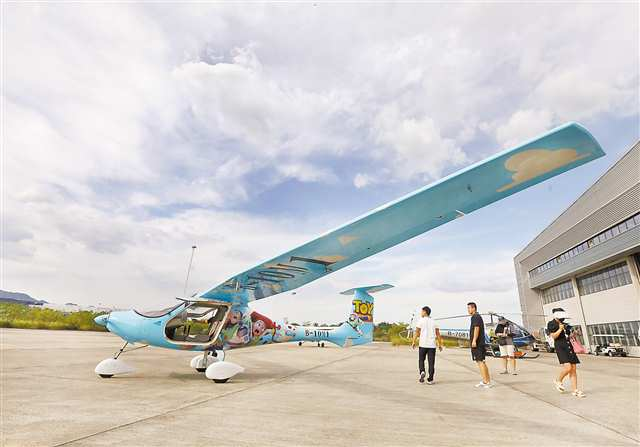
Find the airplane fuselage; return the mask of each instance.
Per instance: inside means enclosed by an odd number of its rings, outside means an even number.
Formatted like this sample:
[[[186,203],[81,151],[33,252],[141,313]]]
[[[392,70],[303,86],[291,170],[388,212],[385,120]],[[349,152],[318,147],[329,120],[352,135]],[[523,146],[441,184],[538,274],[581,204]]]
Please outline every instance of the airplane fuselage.
[[[231,305],[226,303],[212,304],[208,302],[193,303],[185,302],[165,311],[145,314],[134,310],[116,311],[96,318],[96,322],[128,342],[178,350],[195,351],[223,351],[264,344],[292,342],[328,342],[344,347],[367,343],[372,340],[373,325],[370,319],[373,308],[372,301],[366,308],[354,302],[354,309],[347,321],[335,326],[302,326],[282,321],[275,321],[253,310],[245,305]]]

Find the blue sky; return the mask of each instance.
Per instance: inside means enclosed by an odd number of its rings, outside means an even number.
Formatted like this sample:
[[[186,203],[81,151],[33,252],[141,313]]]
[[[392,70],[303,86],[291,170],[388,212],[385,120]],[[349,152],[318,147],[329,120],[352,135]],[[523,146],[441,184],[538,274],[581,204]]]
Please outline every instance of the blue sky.
[[[3,5],[3,255],[2,288],[56,301],[147,308],[164,307],[180,294],[192,243],[198,245],[190,289],[203,292],[232,275],[376,207],[494,153],[568,121],[580,121],[599,139],[608,156],[428,233],[289,294],[263,300],[255,306],[267,315],[295,320],[338,321],[348,313],[349,302],[336,292],[359,285],[390,281],[396,288],[378,295],[376,320],[406,321],[414,308],[429,303],[437,316],[461,313],[470,297],[478,301],[482,310],[519,311],[512,260],[516,253],[586,189],[639,138],[638,4],[440,4],[356,5],[315,3],[254,5],[250,8],[228,4]]]

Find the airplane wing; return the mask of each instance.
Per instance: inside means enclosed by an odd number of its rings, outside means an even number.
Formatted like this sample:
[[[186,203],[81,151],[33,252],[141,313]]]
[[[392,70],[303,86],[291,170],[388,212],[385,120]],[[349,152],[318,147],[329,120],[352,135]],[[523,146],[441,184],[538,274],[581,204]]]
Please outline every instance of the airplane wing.
[[[264,298],[294,289],[462,216],[571,169],[603,156],[604,152],[593,136],[583,127],[575,123],[568,123],[522,145],[506,150],[393,201],[287,252],[236,275],[203,294],[201,298],[244,302]]]

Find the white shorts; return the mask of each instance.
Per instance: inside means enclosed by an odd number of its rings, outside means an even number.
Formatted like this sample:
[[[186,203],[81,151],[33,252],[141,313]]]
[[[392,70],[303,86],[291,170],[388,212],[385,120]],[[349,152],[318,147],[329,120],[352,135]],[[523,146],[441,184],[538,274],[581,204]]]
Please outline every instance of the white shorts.
[[[514,345],[508,344],[510,345],[501,345],[499,346],[500,352],[500,356],[503,357],[514,357]]]

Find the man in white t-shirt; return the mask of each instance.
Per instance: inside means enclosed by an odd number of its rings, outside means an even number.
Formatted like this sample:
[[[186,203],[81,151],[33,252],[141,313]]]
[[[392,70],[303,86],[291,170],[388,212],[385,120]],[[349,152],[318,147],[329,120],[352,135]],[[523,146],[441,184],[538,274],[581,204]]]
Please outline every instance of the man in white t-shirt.
[[[424,306],[421,312],[421,316],[416,325],[416,329],[412,343],[413,350],[419,337],[419,360],[418,364],[420,373],[419,382],[423,383],[425,378],[425,356],[428,360],[428,373],[427,384],[433,384],[435,368],[435,364],[436,346],[442,351],[443,344],[439,329],[436,322],[430,316],[431,310],[428,306]]]

